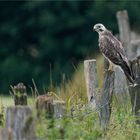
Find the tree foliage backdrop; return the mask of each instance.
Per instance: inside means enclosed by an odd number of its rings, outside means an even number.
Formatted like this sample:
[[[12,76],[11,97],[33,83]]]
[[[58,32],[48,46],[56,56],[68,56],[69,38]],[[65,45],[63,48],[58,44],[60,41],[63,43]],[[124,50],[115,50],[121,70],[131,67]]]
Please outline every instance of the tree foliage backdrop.
[[[140,20],[140,2],[131,2],[126,0],[112,1],[112,2],[107,0],[101,1],[96,0],[90,1],[72,1],[68,0],[64,1],[33,1],[28,0],[24,1],[6,1],[0,2],[0,84],[0,93],[7,93],[10,85],[14,85],[21,81],[28,85],[32,85],[32,77],[35,81],[39,89],[47,88],[50,83],[50,75],[52,79],[54,86],[58,85],[61,81],[63,73],[66,75],[66,78],[70,78],[74,70],[74,65],[76,66],[79,62],[84,60],[84,58],[91,57],[98,52],[97,34],[92,31],[92,28],[95,23],[102,23],[115,33],[118,32],[117,28],[116,15],[116,11],[126,9],[128,12],[132,26],[138,27]]]

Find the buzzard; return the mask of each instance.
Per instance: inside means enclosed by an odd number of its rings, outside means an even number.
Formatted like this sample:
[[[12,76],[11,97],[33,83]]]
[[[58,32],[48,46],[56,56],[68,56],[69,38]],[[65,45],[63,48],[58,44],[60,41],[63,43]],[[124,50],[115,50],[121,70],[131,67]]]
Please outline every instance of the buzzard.
[[[108,70],[112,70],[113,66],[112,64],[113,64],[120,67],[123,71],[130,83],[133,85],[135,84],[135,80],[134,75],[130,66],[129,62],[127,58],[123,47],[120,41],[114,36],[113,35],[109,30],[107,30],[103,24],[96,24],[95,26],[94,24],[93,31],[94,29],[97,33],[98,31],[99,37],[99,46],[100,50],[103,55],[109,62],[110,63],[109,68]]]

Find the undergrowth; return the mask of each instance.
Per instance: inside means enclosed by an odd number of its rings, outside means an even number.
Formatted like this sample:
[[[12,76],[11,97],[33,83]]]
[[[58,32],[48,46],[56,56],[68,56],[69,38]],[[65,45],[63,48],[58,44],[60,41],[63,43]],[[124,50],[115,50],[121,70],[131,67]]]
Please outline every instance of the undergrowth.
[[[126,102],[128,103],[125,107],[122,105],[113,97],[111,116],[110,121],[110,125],[107,131],[103,131],[99,126],[99,110],[92,110],[87,107],[87,99],[85,83],[84,77],[83,64],[80,64],[75,73],[72,79],[66,83],[64,81],[61,86],[57,88],[53,91],[57,98],[61,99],[62,100],[66,102],[65,108],[66,112],[65,113],[65,117],[56,119],[56,118],[49,119],[44,116],[47,116],[43,114],[39,117],[41,118],[36,119],[36,131],[37,137],[41,140],[47,140],[45,139],[52,140],[140,140],[140,127],[136,122],[136,118],[132,112],[130,102]],[[99,85],[99,90],[101,90],[103,79],[103,60],[99,57],[97,60],[97,69]],[[33,102],[29,103],[34,103],[34,99],[33,97]],[[100,97],[100,93],[98,96]]]
[[[62,84],[61,87],[57,88],[55,92],[58,93],[62,100],[63,99],[66,103],[67,115],[63,118],[57,119],[53,119],[49,120],[45,118],[40,120],[42,120],[42,125],[39,120],[39,124],[37,128],[39,131],[38,136],[42,136],[43,139],[47,138],[50,140],[139,140],[140,138],[140,128],[138,124],[136,124],[136,118],[132,112],[131,108],[130,99],[125,106],[118,101],[115,97],[115,95],[113,98],[111,116],[110,121],[110,125],[107,131],[103,131],[99,126],[99,110],[93,110],[87,109],[86,104],[87,106],[87,99],[85,83],[84,77],[83,64],[81,64],[77,69],[73,78],[73,79],[65,84]],[[99,91],[103,90],[102,89],[103,79],[103,61],[104,60],[99,57],[97,60],[97,68],[99,87]],[[71,111],[71,108],[74,108],[74,117],[70,117],[69,113],[67,113]],[[46,125],[43,125],[46,120]],[[100,94],[99,93],[98,98],[100,98]],[[79,109],[79,106],[83,106],[81,107]],[[44,126],[43,128],[41,127]]]

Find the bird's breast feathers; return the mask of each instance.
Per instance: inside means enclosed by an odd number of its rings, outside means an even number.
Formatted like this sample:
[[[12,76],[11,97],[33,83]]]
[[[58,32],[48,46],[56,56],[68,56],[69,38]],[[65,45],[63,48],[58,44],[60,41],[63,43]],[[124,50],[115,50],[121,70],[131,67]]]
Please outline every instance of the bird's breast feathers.
[[[121,44],[118,40],[113,37],[113,35],[109,34],[107,35],[100,35],[99,38],[99,44],[100,50],[104,57],[106,58],[115,64],[118,65],[124,61],[127,61],[125,53],[123,48]]]

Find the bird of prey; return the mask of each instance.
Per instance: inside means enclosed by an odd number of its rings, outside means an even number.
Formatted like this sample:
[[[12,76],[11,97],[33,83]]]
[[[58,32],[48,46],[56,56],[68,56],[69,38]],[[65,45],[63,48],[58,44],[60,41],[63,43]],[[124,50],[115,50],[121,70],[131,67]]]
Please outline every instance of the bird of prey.
[[[104,57],[108,60],[110,65],[109,64],[109,69],[107,70],[112,70],[113,68],[113,63],[115,66],[119,66],[123,71],[130,83],[133,85],[135,84],[135,80],[134,75],[130,66],[130,64],[127,58],[123,47],[120,41],[108,30],[106,28],[104,25],[99,23],[99,24],[94,25],[93,30],[96,30],[94,31],[98,32],[99,36],[99,46],[100,50]]]

